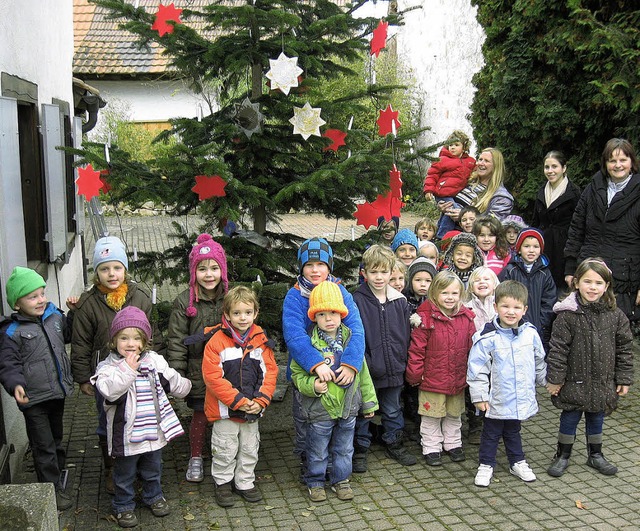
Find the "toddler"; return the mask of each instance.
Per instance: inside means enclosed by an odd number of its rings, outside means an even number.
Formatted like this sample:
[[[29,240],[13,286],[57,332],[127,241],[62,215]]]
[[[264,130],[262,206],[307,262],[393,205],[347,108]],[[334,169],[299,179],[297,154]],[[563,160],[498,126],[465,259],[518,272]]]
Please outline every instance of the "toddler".
[[[410,266],[413,261],[417,258],[419,244],[416,236],[410,229],[404,228],[399,231],[394,238],[391,247],[392,250],[399,259],[408,267]]]
[[[447,270],[451,271],[457,275],[466,287],[470,276],[475,269],[484,265],[484,258],[481,251],[476,244],[476,239],[474,235],[465,232],[456,235],[452,239],[444,254],[441,270]]]
[[[398,291],[403,292],[406,283],[406,279],[408,272],[408,268],[403,262],[396,258],[391,274],[389,285]]]

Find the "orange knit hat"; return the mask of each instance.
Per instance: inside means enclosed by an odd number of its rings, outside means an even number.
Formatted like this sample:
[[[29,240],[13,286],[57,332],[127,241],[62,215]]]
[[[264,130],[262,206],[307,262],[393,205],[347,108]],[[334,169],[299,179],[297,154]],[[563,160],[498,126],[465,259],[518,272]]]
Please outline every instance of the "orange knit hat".
[[[348,310],[344,303],[340,287],[336,283],[329,281],[323,281],[312,290],[309,299],[309,304],[308,317],[315,322],[315,317],[318,312],[331,311],[339,313],[343,319],[348,315]]]

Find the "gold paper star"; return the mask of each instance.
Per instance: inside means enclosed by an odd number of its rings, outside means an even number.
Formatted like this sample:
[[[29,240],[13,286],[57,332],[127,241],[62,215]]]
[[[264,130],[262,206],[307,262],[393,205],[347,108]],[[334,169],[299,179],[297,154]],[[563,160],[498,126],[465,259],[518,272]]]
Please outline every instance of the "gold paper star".
[[[303,108],[294,107],[294,115],[289,121],[294,127],[293,134],[299,134],[306,140],[312,135],[321,136],[319,128],[326,123],[320,116],[321,108],[312,108],[308,102],[306,102]]]

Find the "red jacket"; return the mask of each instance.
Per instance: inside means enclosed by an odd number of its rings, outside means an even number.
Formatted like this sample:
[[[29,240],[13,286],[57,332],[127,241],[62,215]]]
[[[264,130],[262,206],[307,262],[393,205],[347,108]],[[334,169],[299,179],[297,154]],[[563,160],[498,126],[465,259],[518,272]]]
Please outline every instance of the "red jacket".
[[[472,345],[472,337],[475,332],[474,312],[462,305],[460,311],[451,317],[444,315],[436,305],[427,300],[418,308],[417,313],[422,321],[419,327],[412,329],[407,368],[405,375],[406,381],[411,385],[419,385],[421,390],[450,395],[457,395],[465,389],[466,382],[468,355]]]
[[[430,193],[437,197],[453,197],[466,186],[471,173],[475,166],[476,160],[464,152],[461,158],[453,156],[447,148],[443,147],[440,152],[440,160],[432,164],[428,170],[424,185],[424,193]]]

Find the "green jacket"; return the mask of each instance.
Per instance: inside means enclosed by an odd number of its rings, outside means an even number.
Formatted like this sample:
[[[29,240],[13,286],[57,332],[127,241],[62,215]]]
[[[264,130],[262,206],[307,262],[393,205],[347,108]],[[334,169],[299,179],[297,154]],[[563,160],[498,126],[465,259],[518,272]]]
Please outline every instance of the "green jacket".
[[[356,375],[352,384],[346,388],[341,387],[332,382],[328,382],[328,391],[322,395],[315,394],[314,383],[317,377],[306,372],[295,360],[291,360],[290,368],[293,381],[302,396],[302,410],[307,422],[314,422],[356,416],[361,409],[365,414],[378,410],[378,404],[374,386],[366,362],[362,364],[362,370]],[[328,345],[317,335],[318,327],[314,326],[311,336],[311,344],[324,355]],[[341,324],[345,347],[351,334],[349,328]]]

